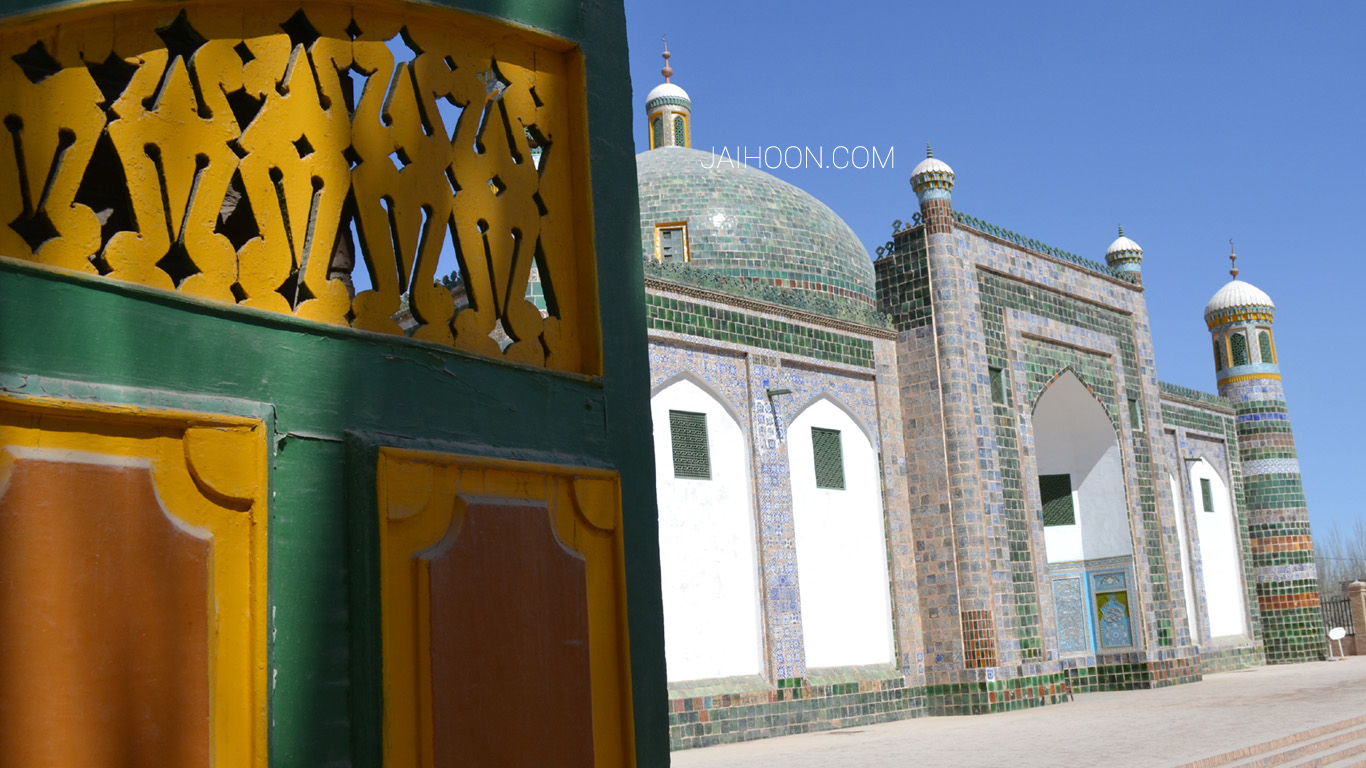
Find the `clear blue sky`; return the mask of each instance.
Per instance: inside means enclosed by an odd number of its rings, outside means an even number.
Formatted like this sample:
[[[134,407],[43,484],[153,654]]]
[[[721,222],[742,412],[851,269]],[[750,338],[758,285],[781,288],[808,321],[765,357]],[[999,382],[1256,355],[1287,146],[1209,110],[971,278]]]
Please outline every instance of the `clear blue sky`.
[[[1202,308],[1228,278],[1228,238],[1238,245],[1240,277],[1268,292],[1276,303],[1278,351],[1316,536],[1366,515],[1361,497],[1362,386],[1366,346],[1359,293],[1366,284],[1361,226],[1366,209],[1366,44],[1366,3],[959,3],[847,2],[834,3],[626,2],[638,150],[648,147],[642,99],[661,80],[660,35],[668,33],[675,82],[688,91],[694,104],[693,146],[698,149],[780,146],[895,148],[889,168],[769,170],[822,200],[847,221],[871,253],[888,238],[892,219],[908,219],[918,206],[907,181],[928,140],[956,172],[955,208],[1063,249],[1101,261],[1118,223],[1146,250],[1143,270],[1159,379],[1212,392],[1216,382]]]

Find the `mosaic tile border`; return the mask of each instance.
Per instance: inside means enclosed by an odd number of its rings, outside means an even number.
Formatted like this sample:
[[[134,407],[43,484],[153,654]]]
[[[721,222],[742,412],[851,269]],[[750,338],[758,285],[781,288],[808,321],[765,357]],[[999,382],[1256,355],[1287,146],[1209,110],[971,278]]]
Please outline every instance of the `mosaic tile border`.
[[[717,695],[674,698],[670,700],[668,717],[671,751],[817,731],[831,730],[913,718],[927,714],[923,687],[909,687],[905,677],[894,675],[886,678],[823,684],[815,684],[804,678],[779,679],[778,685],[755,690]]]
[[[818,328],[755,315],[741,309],[693,301],[658,293],[646,292],[647,328],[724,342],[747,345],[785,354],[800,355],[870,369],[874,367],[873,346],[871,339],[860,338]]]

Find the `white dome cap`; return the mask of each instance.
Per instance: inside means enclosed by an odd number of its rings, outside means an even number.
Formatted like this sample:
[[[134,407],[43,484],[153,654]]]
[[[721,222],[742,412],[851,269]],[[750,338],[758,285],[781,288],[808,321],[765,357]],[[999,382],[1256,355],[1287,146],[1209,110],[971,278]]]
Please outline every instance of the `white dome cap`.
[[[1142,253],[1142,248],[1134,241],[1123,234],[1122,225],[1119,229],[1119,236],[1107,247],[1106,256],[1123,253],[1134,252]]]
[[[646,99],[647,109],[656,99],[665,98],[680,99],[690,104],[690,98],[685,90],[675,84],[667,82],[658,85],[649,92]]]
[[[1211,314],[1238,307],[1265,307],[1274,309],[1274,304],[1268,294],[1247,282],[1238,280],[1235,278],[1222,287],[1209,301],[1205,309],[1205,315],[1208,319]]]
[[[949,200],[954,183],[955,175],[951,167],[941,160],[934,158],[932,149],[927,142],[926,157],[913,170],[910,183],[922,206],[929,200]]]
[[[920,175],[935,172],[953,175],[954,173],[951,167],[943,161],[930,156],[920,162],[913,170],[911,174],[913,178]]]
[[[1233,311],[1242,308],[1265,308],[1269,311],[1266,319],[1270,320],[1269,315],[1274,313],[1275,306],[1268,294],[1248,283],[1238,280],[1239,271],[1236,266],[1237,255],[1233,248],[1233,240],[1230,238],[1230,260],[1233,265],[1229,272],[1233,279],[1216,292],[1207,304],[1204,315],[1207,322],[1212,327],[1241,313]]]

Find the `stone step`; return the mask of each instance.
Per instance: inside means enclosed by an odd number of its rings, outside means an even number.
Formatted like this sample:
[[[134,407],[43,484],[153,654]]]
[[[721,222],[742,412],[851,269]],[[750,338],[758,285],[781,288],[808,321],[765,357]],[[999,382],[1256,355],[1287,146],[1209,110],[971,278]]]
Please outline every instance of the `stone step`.
[[[1239,761],[1226,764],[1230,768],[1277,768],[1285,766],[1295,766],[1299,768],[1314,768],[1316,761],[1350,745],[1366,740],[1366,726],[1356,726],[1285,745],[1281,748],[1247,757]],[[1331,758],[1323,762],[1332,762],[1338,758]]]
[[[1344,745],[1332,753],[1321,755],[1309,761],[1293,764],[1293,768],[1360,768],[1366,765],[1366,736],[1357,740]]]
[[[1306,730],[1301,732],[1182,765],[1177,768],[1271,768],[1275,766],[1298,766],[1297,760],[1305,762],[1306,767],[1319,753],[1366,738],[1366,714],[1343,721]],[[1351,755],[1344,755],[1342,759],[1351,759]]]

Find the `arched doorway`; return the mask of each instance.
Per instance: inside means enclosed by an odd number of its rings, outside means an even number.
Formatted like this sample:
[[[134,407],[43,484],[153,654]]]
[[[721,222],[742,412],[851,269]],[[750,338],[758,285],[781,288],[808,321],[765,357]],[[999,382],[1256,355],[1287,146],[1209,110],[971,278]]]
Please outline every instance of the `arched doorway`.
[[[1049,578],[1053,586],[1059,650],[1063,655],[1129,650],[1141,645],[1138,625],[1130,619],[1137,611],[1133,564],[1133,539],[1121,448],[1113,421],[1091,391],[1069,369],[1058,376],[1039,397],[1033,412],[1034,453],[1038,478],[1038,493]]]
[[[651,398],[656,463],[662,593],[664,612],[667,675],[670,682],[762,673],[762,629],[756,537],[747,444],[739,423],[721,400],[688,378],[670,384]]]
[[[1228,488],[1214,466],[1203,458],[1190,464],[1189,476],[1195,507],[1196,535],[1200,550],[1200,573],[1205,595],[1210,638],[1242,635],[1246,633],[1246,595],[1242,575],[1238,532]]]
[[[788,431],[795,537],[805,653],[808,668],[889,663],[894,659],[885,528],[876,449],[866,433],[848,413],[829,399],[817,399],[794,419]]]

